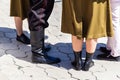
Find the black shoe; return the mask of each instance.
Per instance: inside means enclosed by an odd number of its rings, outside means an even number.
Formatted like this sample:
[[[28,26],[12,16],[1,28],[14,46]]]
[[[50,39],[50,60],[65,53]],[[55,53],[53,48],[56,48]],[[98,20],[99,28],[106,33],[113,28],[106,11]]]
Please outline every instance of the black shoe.
[[[88,71],[93,65],[94,67],[94,62],[92,61],[85,61],[85,62],[82,69],[84,71]]]
[[[111,60],[120,61],[120,56],[116,57],[111,56],[109,53],[105,53],[97,55],[97,59],[106,60]]]
[[[120,56],[116,57],[115,56],[115,60],[119,62],[120,62]]]
[[[110,53],[105,53],[97,55],[97,59],[102,59],[111,58]]]
[[[19,36],[17,34],[17,36],[16,40],[25,44],[30,44],[30,40],[26,35],[22,34]]]
[[[111,51],[112,50],[107,50],[107,48],[105,47],[100,47],[100,51],[101,51],[105,53],[110,53]]]
[[[80,63],[76,63],[75,61],[70,63],[72,64],[72,65],[75,69],[76,70],[81,70],[82,67],[81,67]]]
[[[51,46],[50,45],[46,45],[48,46],[45,46],[44,51],[45,53],[50,51],[51,50]]]
[[[58,58],[52,57],[45,54],[44,56],[44,54],[42,55],[38,53],[33,52],[32,55],[32,62],[35,63],[50,64],[56,64],[60,62],[61,60]]]

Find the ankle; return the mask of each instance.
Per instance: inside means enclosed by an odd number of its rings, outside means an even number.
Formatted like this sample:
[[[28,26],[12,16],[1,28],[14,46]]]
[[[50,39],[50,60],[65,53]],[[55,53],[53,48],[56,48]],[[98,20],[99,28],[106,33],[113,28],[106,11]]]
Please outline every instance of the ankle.
[[[75,58],[77,54],[78,56],[79,54],[80,59],[82,56],[82,51],[73,51]]]
[[[90,53],[86,52],[86,61],[89,61],[87,60],[92,61],[94,53]]]
[[[18,33],[15,35],[20,36],[25,33]]]

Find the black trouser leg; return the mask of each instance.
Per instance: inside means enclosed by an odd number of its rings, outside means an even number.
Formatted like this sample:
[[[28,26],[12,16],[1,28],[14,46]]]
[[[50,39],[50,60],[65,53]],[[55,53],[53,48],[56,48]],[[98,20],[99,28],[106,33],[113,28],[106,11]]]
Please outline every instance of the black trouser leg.
[[[48,24],[49,26],[47,19],[48,21],[49,16],[50,16],[53,9],[54,4],[54,0],[30,0],[34,2],[30,2],[34,4],[31,5],[31,8],[28,14],[29,29],[32,31],[38,31],[42,28],[40,27],[44,28],[48,27]]]

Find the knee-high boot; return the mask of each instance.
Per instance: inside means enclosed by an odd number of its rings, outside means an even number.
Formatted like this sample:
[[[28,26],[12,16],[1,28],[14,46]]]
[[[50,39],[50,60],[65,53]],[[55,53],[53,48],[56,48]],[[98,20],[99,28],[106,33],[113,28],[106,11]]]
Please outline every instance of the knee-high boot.
[[[82,66],[82,58],[81,54],[82,56],[82,51],[78,52],[75,52],[74,50],[74,56],[75,58],[73,62],[71,63],[76,70],[81,70]]]
[[[31,31],[30,34],[31,43],[32,53],[32,62],[39,63],[43,63],[50,64],[59,63],[60,61],[60,59],[58,58],[52,57],[47,55],[44,50],[44,30],[40,30],[42,31]]]
[[[90,67],[94,66],[94,63],[92,59],[93,57],[93,53],[90,53],[86,52],[86,58],[84,63],[83,68],[84,71],[88,71]]]

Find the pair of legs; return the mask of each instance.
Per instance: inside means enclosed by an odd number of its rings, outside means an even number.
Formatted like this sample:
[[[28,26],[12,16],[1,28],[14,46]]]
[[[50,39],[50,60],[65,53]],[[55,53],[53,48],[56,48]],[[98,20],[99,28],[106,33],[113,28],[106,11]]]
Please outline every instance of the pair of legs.
[[[23,30],[23,26],[22,28],[23,22],[21,18],[22,17],[14,17],[15,24],[16,28],[17,37],[16,40],[25,44],[30,44],[30,40],[25,34],[24,36]]]
[[[83,39],[79,39],[75,36],[72,36],[72,42],[73,50],[77,52],[82,51],[82,49]],[[89,39],[87,40],[86,41],[86,51],[89,53],[94,53],[96,48],[97,42],[97,40],[95,39]]]
[[[86,42],[86,57],[85,62],[82,68],[82,65],[83,64],[78,61],[81,60],[82,63],[82,60],[82,51],[83,37],[82,39],[78,39],[76,36],[72,36],[72,45],[75,57],[75,59],[72,63],[73,67],[74,66],[76,70],[81,70],[79,69],[83,68],[83,70],[88,71],[92,64],[93,67],[93,63],[92,58],[96,48],[97,43],[97,39],[87,39]]]

